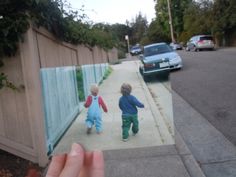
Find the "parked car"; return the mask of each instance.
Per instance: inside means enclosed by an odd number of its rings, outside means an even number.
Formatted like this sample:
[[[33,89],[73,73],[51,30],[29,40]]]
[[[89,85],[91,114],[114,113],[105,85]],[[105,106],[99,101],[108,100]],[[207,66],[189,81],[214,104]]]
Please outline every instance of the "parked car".
[[[133,55],[131,56],[141,54],[142,52],[141,46],[137,45],[133,46],[132,46],[130,50],[130,54]]]
[[[171,44],[170,42],[170,46],[175,50],[182,50],[182,48],[183,48],[181,44],[176,42],[172,42]]]
[[[170,46],[163,42],[164,43],[156,43],[144,46],[143,52],[144,53],[140,55],[140,61],[141,59],[139,70],[145,81],[147,80],[148,76],[153,75],[164,72],[169,73],[169,71],[175,69],[179,69],[183,66],[181,57],[173,50]]]
[[[213,38],[211,35],[196,35],[198,36],[193,36],[187,43],[186,47],[186,51],[199,51],[204,49],[213,50],[214,50],[215,46]]]

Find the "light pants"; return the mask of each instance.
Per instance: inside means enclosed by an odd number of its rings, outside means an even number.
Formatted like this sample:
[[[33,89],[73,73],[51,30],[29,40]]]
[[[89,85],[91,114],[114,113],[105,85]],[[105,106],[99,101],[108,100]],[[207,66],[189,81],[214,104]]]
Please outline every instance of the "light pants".
[[[102,130],[102,121],[101,117],[96,116],[98,117],[91,117],[87,116],[86,122],[87,128],[92,128],[95,123],[96,130],[97,132],[101,132]]]
[[[87,115],[86,124],[88,128],[92,128],[95,123],[96,130],[97,132],[101,132],[102,130],[102,116],[101,111],[98,100],[98,96],[92,96],[92,102],[90,106],[89,107]]]

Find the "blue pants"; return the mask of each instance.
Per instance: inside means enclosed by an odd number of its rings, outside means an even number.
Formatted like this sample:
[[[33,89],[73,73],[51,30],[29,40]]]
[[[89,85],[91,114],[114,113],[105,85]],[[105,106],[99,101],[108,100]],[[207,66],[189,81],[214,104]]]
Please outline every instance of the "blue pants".
[[[101,132],[102,130],[102,120],[100,116],[93,117],[87,116],[86,123],[86,124],[88,128],[92,128],[95,123],[96,130],[97,132]]]

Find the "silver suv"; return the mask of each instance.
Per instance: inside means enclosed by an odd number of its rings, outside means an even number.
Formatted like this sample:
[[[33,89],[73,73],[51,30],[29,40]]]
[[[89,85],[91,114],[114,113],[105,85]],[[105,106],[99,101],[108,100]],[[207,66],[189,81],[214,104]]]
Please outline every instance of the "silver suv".
[[[213,50],[215,49],[215,46],[213,38],[211,35],[196,35],[198,36],[193,36],[187,43],[186,47],[186,51],[199,51],[204,49]]]

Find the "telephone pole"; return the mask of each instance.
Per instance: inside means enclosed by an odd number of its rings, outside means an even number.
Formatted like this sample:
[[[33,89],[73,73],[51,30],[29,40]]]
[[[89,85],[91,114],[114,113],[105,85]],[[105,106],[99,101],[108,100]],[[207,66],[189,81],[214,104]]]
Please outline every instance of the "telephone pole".
[[[125,35],[125,40],[127,40],[127,47],[128,55],[128,59],[130,56],[130,51],[129,40],[129,36],[127,35]]]
[[[170,4],[170,0],[167,0],[168,8],[169,22],[170,27],[171,37],[172,42],[175,42],[174,33],[173,31],[172,18]]]

